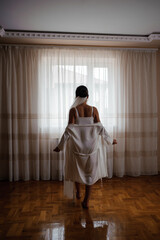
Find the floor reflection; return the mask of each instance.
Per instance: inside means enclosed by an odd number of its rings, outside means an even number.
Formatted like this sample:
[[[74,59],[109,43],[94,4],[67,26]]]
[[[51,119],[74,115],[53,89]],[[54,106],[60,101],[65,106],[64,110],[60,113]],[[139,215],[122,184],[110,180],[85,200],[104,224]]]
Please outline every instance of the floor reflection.
[[[62,240],[66,239],[64,237],[65,234],[64,233],[64,224],[60,223],[55,223],[51,225],[51,227],[46,230],[45,239],[46,240]]]
[[[64,222],[62,223],[53,223],[51,228],[47,228],[45,240],[74,240],[72,239],[81,240],[86,240],[84,239],[91,240],[99,240],[97,239],[104,240],[110,240],[107,236],[108,226],[108,222],[103,219],[99,218],[92,218],[90,212],[88,211],[83,211],[83,212],[67,215]]]

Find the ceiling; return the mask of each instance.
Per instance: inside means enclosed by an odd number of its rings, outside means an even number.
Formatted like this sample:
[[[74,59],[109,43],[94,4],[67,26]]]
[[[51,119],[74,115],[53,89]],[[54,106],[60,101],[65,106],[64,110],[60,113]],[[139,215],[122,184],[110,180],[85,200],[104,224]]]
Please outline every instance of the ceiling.
[[[102,35],[103,34],[117,36],[117,35],[128,36],[148,36],[152,33],[160,34],[160,0],[26,0],[0,0],[0,23],[7,32],[8,30],[17,32],[21,31],[36,32],[58,32],[73,33],[98,34]],[[10,43],[60,44],[68,44],[93,45],[97,45],[97,41],[74,41],[72,40],[67,42],[66,40],[54,39],[33,38],[25,37],[26,38],[18,37],[9,37],[5,36],[0,38],[1,43],[5,43],[12,42]],[[133,46],[156,47],[160,47],[160,39],[158,38],[143,45],[142,40],[138,45],[138,42],[134,43],[134,41],[115,41],[117,40],[109,41],[100,41],[99,44],[103,46],[122,46],[127,44],[127,46]]]

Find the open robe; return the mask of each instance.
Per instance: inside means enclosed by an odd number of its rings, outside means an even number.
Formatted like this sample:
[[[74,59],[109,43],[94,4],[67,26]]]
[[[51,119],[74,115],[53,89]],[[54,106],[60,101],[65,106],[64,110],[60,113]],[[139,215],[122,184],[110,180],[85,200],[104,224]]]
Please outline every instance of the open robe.
[[[70,124],[67,126],[59,144],[58,147],[61,151],[65,147],[65,164],[64,171],[65,181],[77,182],[85,184],[90,185],[94,184],[97,180],[103,177],[108,177],[107,160],[106,147],[106,143],[110,144],[114,141],[109,135],[101,123],[85,124]]]

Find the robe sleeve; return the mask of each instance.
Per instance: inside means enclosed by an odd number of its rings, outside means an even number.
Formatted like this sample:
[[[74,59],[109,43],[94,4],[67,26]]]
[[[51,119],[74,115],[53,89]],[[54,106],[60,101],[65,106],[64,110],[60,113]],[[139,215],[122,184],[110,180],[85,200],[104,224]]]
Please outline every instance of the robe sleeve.
[[[113,142],[113,138],[111,137],[110,136],[104,127],[102,126],[100,133],[99,133],[107,143],[108,144],[112,144]]]
[[[63,134],[59,143],[57,147],[61,150],[63,150],[63,149],[65,145],[65,144],[69,138],[69,136],[68,129],[66,128],[64,133]]]

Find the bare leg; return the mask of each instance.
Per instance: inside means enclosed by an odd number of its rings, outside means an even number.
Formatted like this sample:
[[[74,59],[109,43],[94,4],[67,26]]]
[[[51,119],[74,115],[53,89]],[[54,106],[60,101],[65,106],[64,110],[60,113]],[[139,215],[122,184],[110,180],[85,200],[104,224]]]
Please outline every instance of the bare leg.
[[[80,193],[80,183],[76,182],[75,181],[76,193],[76,198],[79,199],[81,198]]]
[[[84,208],[88,208],[90,195],[91,191],[91,186],[90,185],[86,185],[85,188],[85,195],[84,199],[82,203],[82,207]]]

